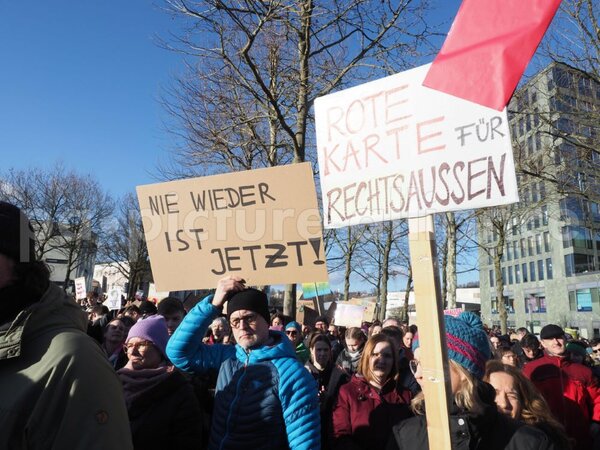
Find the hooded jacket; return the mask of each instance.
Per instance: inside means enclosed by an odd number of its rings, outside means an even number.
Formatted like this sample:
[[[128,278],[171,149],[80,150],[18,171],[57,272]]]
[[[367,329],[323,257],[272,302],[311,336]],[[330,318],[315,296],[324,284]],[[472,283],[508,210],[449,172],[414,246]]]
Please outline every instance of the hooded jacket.
[[[586,449],[591,447],[590,426],[592,421],[600,422],[600,389],[591,369],[581,364],[572,362],[567,358],[544,354],[544,356],[529,363],[523,368],[523,374],[530,379],[546,400],[551,411],[557,420],[563,424],[568,435],[576,440],[575,449]]]
[[[86,334],[87,320],[84,313],[58,286],[51,284],[41,299],[19,313],[14,320],[0,325],[0,431],[0,448],[55,449],[132,449],[129,424],[120,382],[97,343]]]
[[[264,450],[269,449],[320,450],[320,432],[319,407],[315,382],[298,360],[290,340],[280,331],[268,331],[275,344],[247,350],[238,345],[204,345],[201,340],[211,322],[221,311],[211,304],[212,295],[207,297],[193,308],[172,336],[167,346],[167,355],[174,365],[184,371],[202,373],[215,368],[219,369],[216,389],[209,449],[243,449]]]

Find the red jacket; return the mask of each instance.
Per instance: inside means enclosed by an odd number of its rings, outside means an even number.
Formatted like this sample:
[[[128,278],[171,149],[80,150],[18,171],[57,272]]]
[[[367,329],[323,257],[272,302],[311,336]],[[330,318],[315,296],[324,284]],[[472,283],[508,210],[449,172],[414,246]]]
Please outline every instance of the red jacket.
[[[523,374],[533,382],[547,402],[552,413],[565,427],[568,435],[576,440],[575,449],[591,449],[590,426],[591,421],[600,421],[600,389],[592,373],[591,369],[581,364],[572,362],[564,357],[550,356],[546,354],[544,356],[527,364],[523,370]]]
[[[341,387],[333,413],[333,448],[347,450],[380,450],[385,448],[392,431],[392,427],[412,415],[409,407],[411,398],[409,391],[405,390],[393,380],[389,380],[379,393],[361,376],[357,374],[353,376],[349,382]]]

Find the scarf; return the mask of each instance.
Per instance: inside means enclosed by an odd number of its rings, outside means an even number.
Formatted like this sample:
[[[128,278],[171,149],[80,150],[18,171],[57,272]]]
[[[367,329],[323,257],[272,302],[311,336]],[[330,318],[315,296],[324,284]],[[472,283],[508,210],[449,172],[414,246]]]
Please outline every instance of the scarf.
[[[131,366],[129,361],[126,366],[116,372],[122,383],[125,400],[128,410],[133,402],[142,395],[153,388],[160,383],[167,379],[174,372],[174,367],[165,365],[152,369],[144,369],[134,370]]]

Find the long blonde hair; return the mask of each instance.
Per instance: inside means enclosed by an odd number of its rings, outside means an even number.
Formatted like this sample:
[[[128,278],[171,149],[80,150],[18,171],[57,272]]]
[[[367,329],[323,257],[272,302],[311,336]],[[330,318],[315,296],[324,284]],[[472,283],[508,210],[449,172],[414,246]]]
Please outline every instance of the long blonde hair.
[[[455,361],[450,359],[449,362],[451,371],[455,371],[460,380],[460,386],[457,392],[453,396],[454,404],[461,409],[466,411],[478,413],[483,411],[485,405],[478,394],[472,374]],[[422,391],[411,402],[411,408],[416,415],[425,415],[425,399]]]

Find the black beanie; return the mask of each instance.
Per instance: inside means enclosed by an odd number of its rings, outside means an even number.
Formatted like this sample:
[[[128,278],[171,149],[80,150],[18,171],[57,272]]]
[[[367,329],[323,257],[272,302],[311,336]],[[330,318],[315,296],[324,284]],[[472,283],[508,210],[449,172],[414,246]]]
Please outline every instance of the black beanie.
[[[252,288],[248,288],[244,290],[236,293],[229,299],[227,306],[227,312],[228,320],[233,312],[240,310],[247,310],[255,312],[264,318],[267,324],[270,324],[270,316],[268,306],[268,300],[266,294],[259,290]]]
[[[6,202],[0,201],[0,253],[17,262],[35,262],[34,244],[35,243],[33,230],[29,221],[25,214],[17,207]]]

